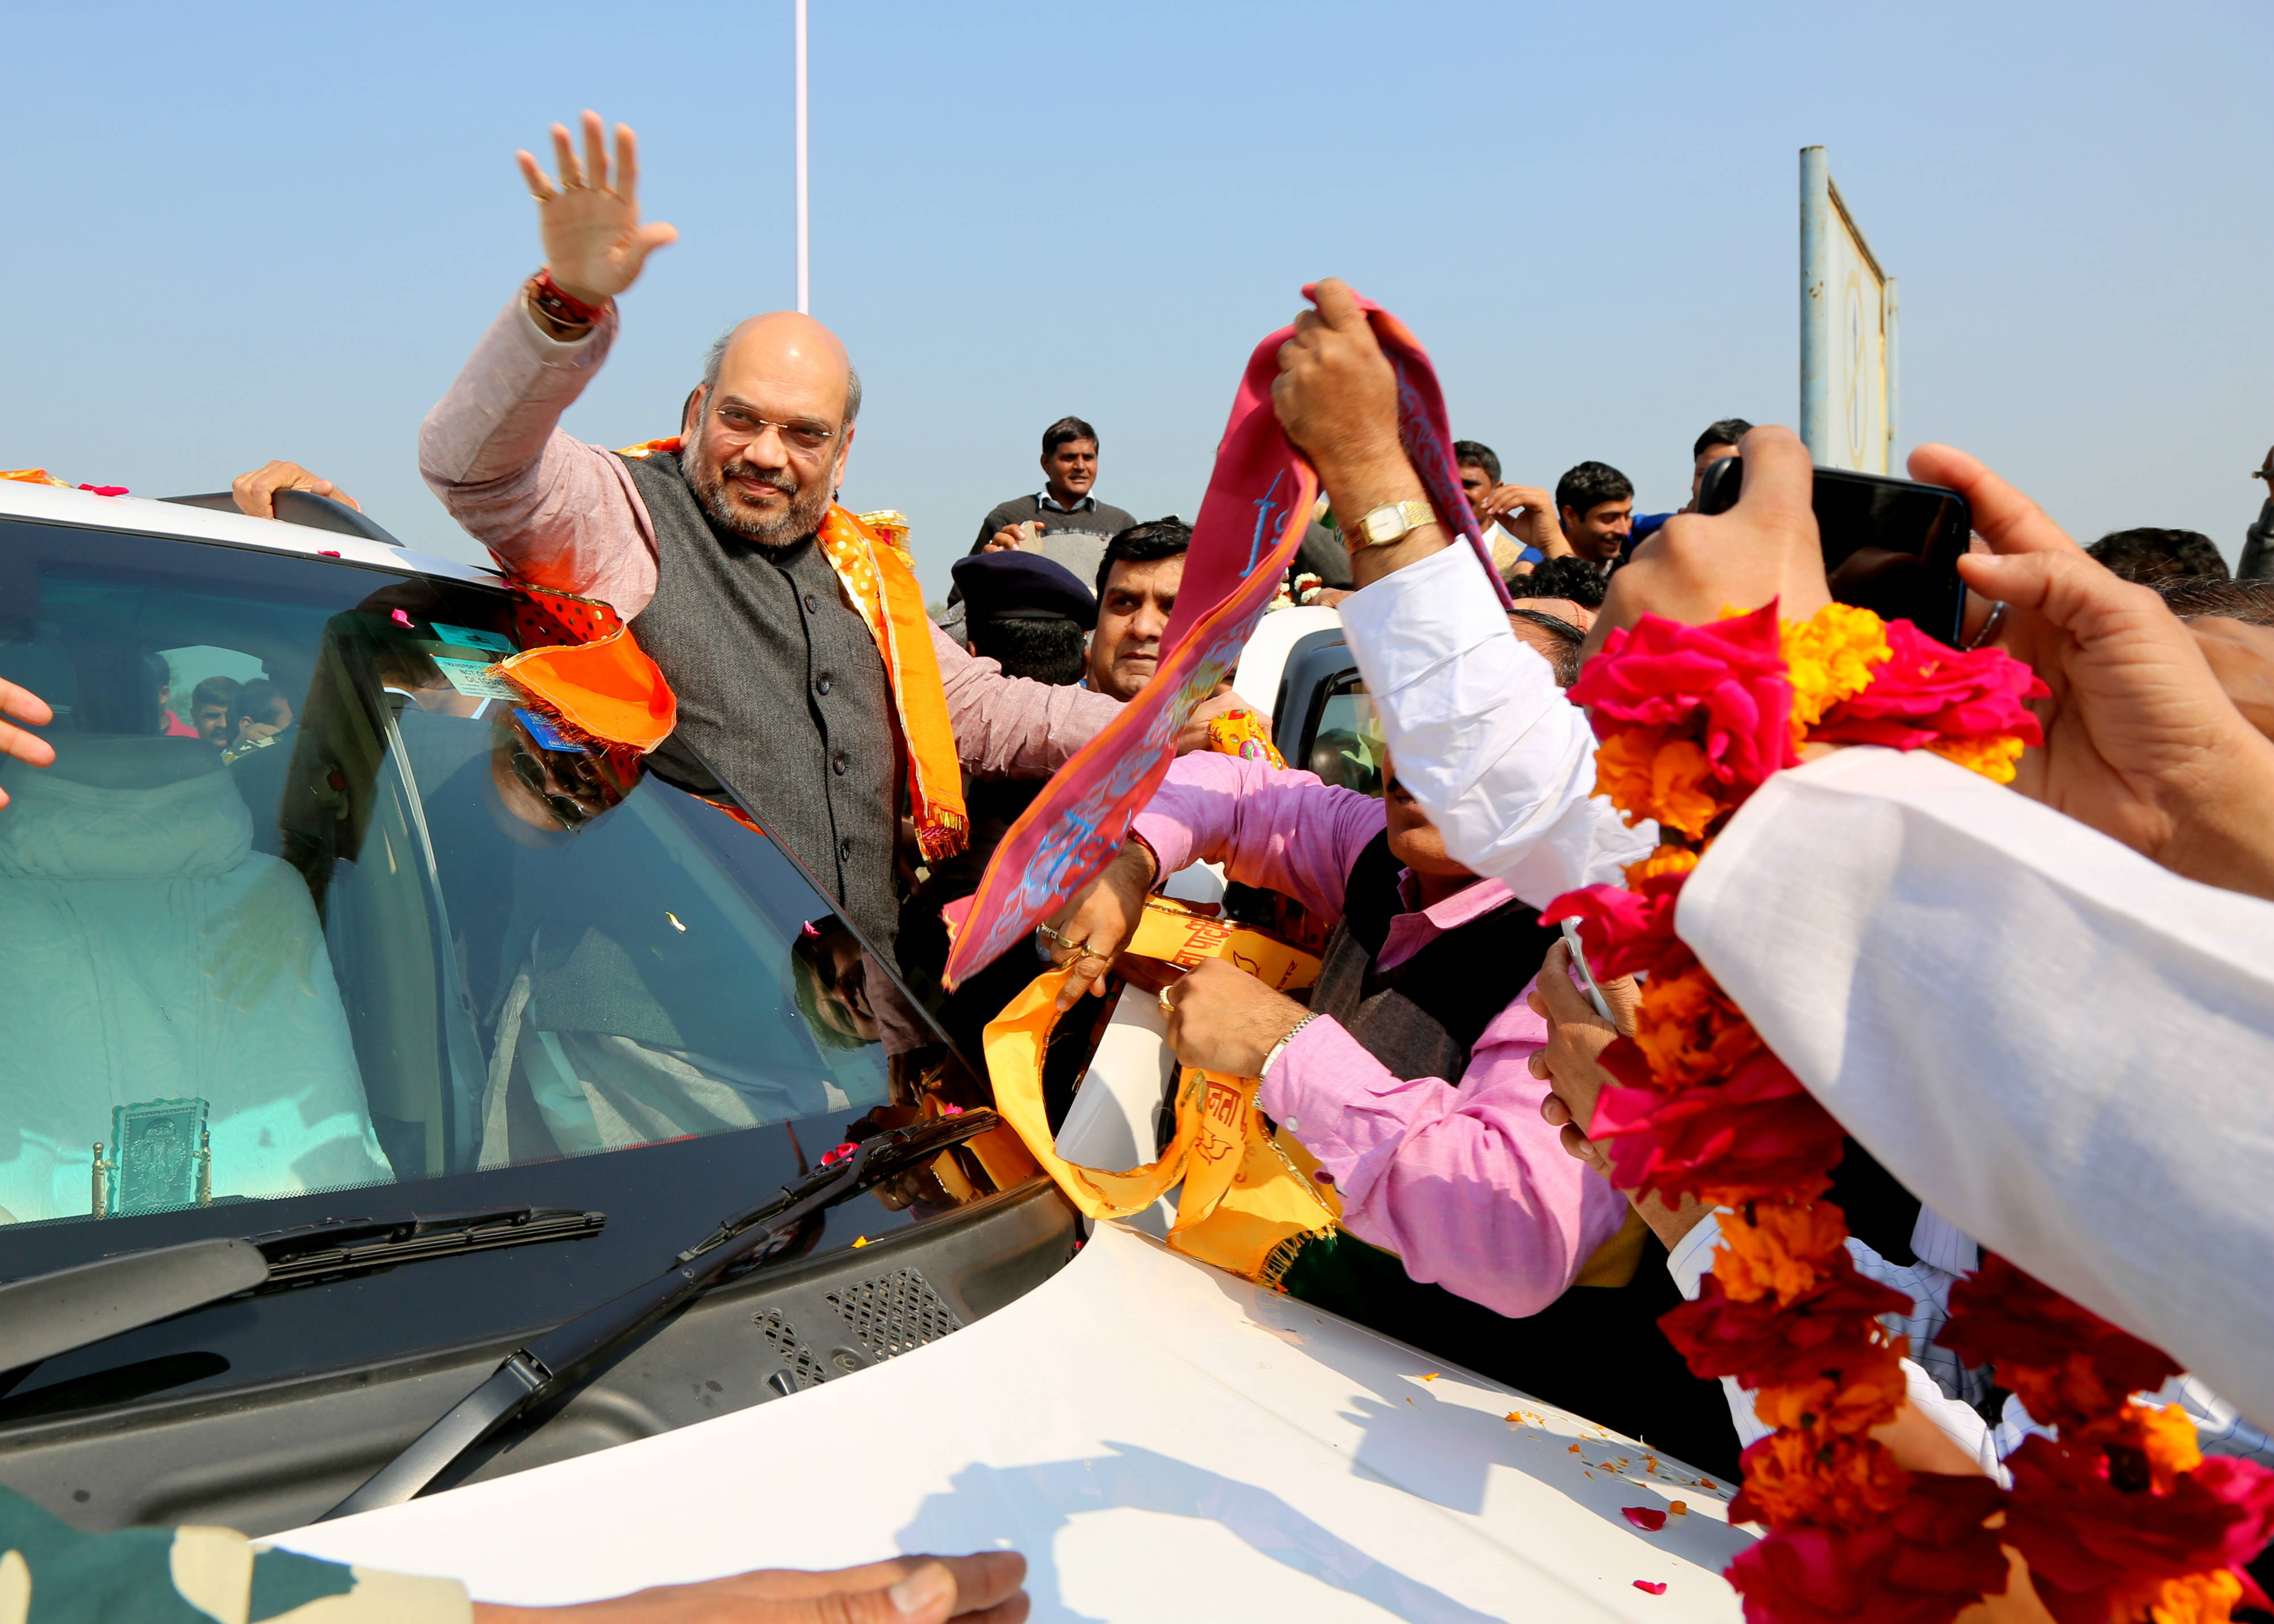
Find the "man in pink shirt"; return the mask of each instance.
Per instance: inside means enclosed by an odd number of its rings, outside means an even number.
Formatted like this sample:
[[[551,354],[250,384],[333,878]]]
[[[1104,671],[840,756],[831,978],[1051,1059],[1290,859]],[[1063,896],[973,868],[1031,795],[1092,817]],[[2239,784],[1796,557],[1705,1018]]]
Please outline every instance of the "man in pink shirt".
[[[1306,1010],[1224,962],[1209,960],[1171,989],[1170,1039],[1184,1064],[1262,1078],[1258,1103],[1318,1158],[1341,1195],[1349,1239],[1306,1249],[1284,1282],[1291,1293],[1573,1410],[1710,1470],[1735,1472],[1736,1441],[1718,1387],[1691,1376],[1653,1324],[1679,1300],[1657,1244],[1608,1184],[1567,1156],[1540,1112],[1550,1086],[1529,1068],[1548,1032],[1525,999],[1548,948],[1560,938],[1498,881],[1478,877],[1448,856],[1442,834],[1394,778],[1381,801],[1297,772],[1219,754],[1182,756],[1133,827],[1133,838],[1063,929],[1075,939],[1121,943],[1156,878],[1198,860],[1223,862],[1229,879],[1284,894],[1337,924]]]

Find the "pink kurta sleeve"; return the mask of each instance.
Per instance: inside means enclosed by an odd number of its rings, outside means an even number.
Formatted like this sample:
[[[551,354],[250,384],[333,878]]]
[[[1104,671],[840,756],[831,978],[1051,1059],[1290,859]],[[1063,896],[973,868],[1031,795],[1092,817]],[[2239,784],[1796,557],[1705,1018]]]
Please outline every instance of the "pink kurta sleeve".
[[[1158,854],[1164,876],[1194,861],[1222,861],[1231,880],[1281,893],[1328,919],[1340,916],[1347,877],[1356,859],[1387,824],[1383,804],[1374,799],[1323,783],[1314,775],[1210,751],[1196,751],[1176,759],[1162,786],[1133,825]]]
[[[1624,1223],[1628,1203],[1564,1150],[1539,1112],[1550,1085],[1531,1076],[1526,1062],[1546,1042],[1545,1025],[1519,995],[1480,1036],[1457,1087],[1438,1078],[1397,1079],[1331,1018],[1314,1021],[1289,1044],[1262,1081],[1257,1101],[1265,1112],[1289,1128],[1334,1177],[1352,1233],[1399,1255],[1408,1274],[1514,1318],[1539,1312],[1567,1290],[1589,1256]]]
[[[962,765],[978,778],[1043,778],[1051,773],[1107,725],[1121,710],[1120,703],[1105,695],[1078,688],[1006,676],[996,660],[974,655],[934,626],[931,635]]]
[[[644,608],[654,594],[657,575],[651,522],[620,458],[561,432],[558,418],[582,392],[607,355],[619,320],[612,308],[588,337],[571,344],[555,342],[537,330],[519,292],[485,333],[460,375],[422,425],[418,448],[421,474],[459,524],[490,551],[507,572],[549,589],[605,599],[628,619]]]

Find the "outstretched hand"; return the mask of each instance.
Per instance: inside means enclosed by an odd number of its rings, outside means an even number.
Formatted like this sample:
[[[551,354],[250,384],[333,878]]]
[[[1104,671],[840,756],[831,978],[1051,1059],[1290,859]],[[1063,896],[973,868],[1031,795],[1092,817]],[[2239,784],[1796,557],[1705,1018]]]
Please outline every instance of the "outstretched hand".
[[[1015,1553],[990,1552],[960,1557],[907,1557],[828,1573],[766,1569],[689,1584],[658,1587],[609,1600],[557,1607],[518,1607],[477,1602],[472,1610],[476,1624],[1020,1624],[1028,1615],[1028,1599],[1022,1588],[1026,1561]]]
[[[2010,606],[2000,643],[2048,684],[2052,696],[2037,705],[2046,742],[2021,756],[2014,788],[2100,831],[2180,875],[2221,887],[2274,898],[2274,844],[2264,837],[2263,808],[2274,797],[2274,743],[2255,730],[2222,690],[2198,643],[2153,590],[2124,582],[2082,551],[2037,505],[1965,452],[1930,444],[1911,454],[1913,477],[1953,487],[1966,496],[1991,552],[1962,558],[1959,571],[1974,590]]]
[[[587,109],[581,118],[584,155],[580,164],[568,129],[556,123],[551,132],[560,180],[551,180],[527,150],[516,154],[522,174],[538,205],[546,267],[556,288],[573,299],[598,307],[637,280],[648,253],[677,239],[676,228],[661,222],[642,225],[636,197],[638,176],[636,135],[627,124],[616,124],[614,169],[612,184],[604,124],[598,113]]]

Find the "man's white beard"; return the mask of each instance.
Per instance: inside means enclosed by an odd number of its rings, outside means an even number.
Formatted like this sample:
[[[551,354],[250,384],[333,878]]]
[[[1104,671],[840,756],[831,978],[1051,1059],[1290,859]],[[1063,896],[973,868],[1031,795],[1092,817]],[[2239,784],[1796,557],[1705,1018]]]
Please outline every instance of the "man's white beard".
[[[827,486],[817,485],[809,491],[799,486],[785,492],[790,501],[782,515],[771,520],[757,519],[738,507],[727,485],[730,471],[743,467],[737,460],[709,468],[701,454],[691,451],[686,465],[691,488],[706,516],[719,529],[761,547],[778,549],[792,545],[816,533],[829,504]],[[777,477],[759,473],[757,477],[772,484]]]

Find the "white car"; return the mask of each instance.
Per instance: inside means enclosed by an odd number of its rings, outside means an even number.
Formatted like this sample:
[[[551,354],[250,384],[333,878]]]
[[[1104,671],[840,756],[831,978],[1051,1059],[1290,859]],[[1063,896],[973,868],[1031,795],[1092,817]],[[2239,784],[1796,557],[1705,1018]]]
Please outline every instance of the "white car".
[[[758,1567],[836,1567],[902,1551],[1022,1550],[1038,1620],[1735,1620],[1727,1485],[1586,1422],[1338,1319],[1171,1254],[1137,1222],[1094,1230],[1001,1139],[983,1087],[930,1030],[888,1058],[875,1014],[892,989],[794,860],[697,795],[561,736],[488,668],[533,635],[529,614],[488,571],[408,553],[367,520],[315,498],[288,499],[285,521],[0,482],[0,673],[54,704],[54,768],[0,767],[0,1480],[81,1527],[224,1522],[313,1554],[463,1579],[486,1599],[559,1602]],[[1299,762],[1364,728],[1331,611],[1287,611],[1267,620],[1241,691],[1271,686],[1283,743]],[[1148,1158],[1165,1056],[1149,998],[1118,1011],[1060,1139],[1069,1154]]]

